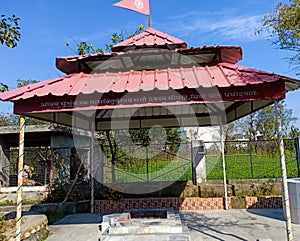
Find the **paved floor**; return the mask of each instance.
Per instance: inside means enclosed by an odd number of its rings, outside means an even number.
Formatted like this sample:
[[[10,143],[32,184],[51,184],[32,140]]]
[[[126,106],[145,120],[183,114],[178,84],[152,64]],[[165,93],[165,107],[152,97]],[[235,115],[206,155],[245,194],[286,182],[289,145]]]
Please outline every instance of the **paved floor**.
[[[233,241],[237,240],[242,241],[282,241],[287,240],[286,235],[285,222],[283,219],[283,214],[281,209],[254,209],[252,210],[206,211],[199,211],[181,212],[183,221],[189,228],[191,236],[191,241],[205,241],[210,240],[229,241]],[[56,241],[60,240],[65,241],[96,241],[100,238],[99,225],[101,218],[101,214],[76,214],[68,216],[56,223],[50,226],[50,235],[47,239],[47,241]],[[300,240],[300,224],[293,224],[294,241]],[[155,237],[152,241],[156,241]]]

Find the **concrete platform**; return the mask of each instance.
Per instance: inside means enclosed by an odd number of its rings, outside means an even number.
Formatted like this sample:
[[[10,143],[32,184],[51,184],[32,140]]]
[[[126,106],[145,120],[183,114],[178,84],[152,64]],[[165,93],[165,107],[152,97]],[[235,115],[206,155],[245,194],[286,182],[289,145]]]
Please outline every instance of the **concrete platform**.
[[[210,240],[241,241],[286,241],[285,221],[283,219],[283,211],[280,209],[264,209],[236,210],[224,211],[201,211],[179,212],[184,224],[187,225],[190,231],[190,241],[206,241]],[[102,214],[74,214],[66,217],[60,221],[50,226],[50,235],[46,241],[55,241],[59,240],[68,241],[98,241],[100,237],[100,233],[99,226],[102,219]],[[300,224],[293,224],[293,228],[294,240],[300,240]],[[153,235],[150,241],[164,241],[161,237]],[[148,241],[142,235],[137,241]]]
[[[161,240],[166,241],[189,241],[189,231],[187,226],[183,225],[178,211],[168,210],[155,210],[152,209],[148,210],[139,210],[131,211],[119,214],[107,215],[103,216],[103,219],[101,225],[101,236],[98,241],[133,241],[140,240],[141,238],[145,241]]]

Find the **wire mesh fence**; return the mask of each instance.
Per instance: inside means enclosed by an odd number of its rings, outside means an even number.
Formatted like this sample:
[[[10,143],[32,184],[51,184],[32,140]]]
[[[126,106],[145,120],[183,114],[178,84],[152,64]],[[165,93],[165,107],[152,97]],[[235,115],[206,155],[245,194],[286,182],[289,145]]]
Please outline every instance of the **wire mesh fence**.
[[[162,147],[158,145],[146,146],[139,145],[129,146],[124,145],[114,146],[113,149],[109,146],[102,146],[102,151],[96,154],[104,157],[96,157],[97,160],[102,160],[101,170],[97,169],[101,175],[101,182],[108,183],[152,182],[175,181],[187,181],[192,180],[193,175],[192,164],[192,149],[190,141],[185,143],[168,143]],[[89,182],[90,178],[89,168],[90,162],[90,148],[70,148],[26,147],[25,152],[24,171],[28,173],[23,177],[25,180],[24,185],[32,186],[43,185],[59,186],[63,183],[70,184],[78,174],[79,175],[78,182]],[[277,140],[266,140],[248,141],[245,140],[241,141],[225,141],[225,148],[226,172],[228,180],[272,178],[281,178],[281,168],[277,144]],[[222,162],[220,152],[220,141],[214,142],[204,142],[205,150],[205,156],[206,180],[223,180]],[[285,147],[287,174],[289,178],[298,177],[298,169],[294,139],[285,139]],[[9,186],[17,186],[17,174],[18,148],[11,148],[7,151],[9,154],[9,160],[8,164],[2,167],[2,175],[9,177]]]
[[[52,185],[50,186],[60,185],[62,182],[69,183],[73,180],[78,170],[80,163],[83,162],[82,175],[82,180],[88,180],[89,151],[89,149],[84,149],[84,148],[75,150],[75,148],[60,148],[38,147],[26,147],[24,151],[24,159],[23,182],[23,186],[31,186]],[[2,167],[3,174],[9,177],[9,186],[12,187],[17,186],[18,172],[18,154],[19,156],[18,148],[10,148],[9,152],[9,160],[8,165]]]
[[[160,145],[143,146],[139,145],[128,146],[124,145],[119,145],[114,147],[115,153],[112,154],[109,146],[103,146],[103,151],[105,154],[106,158],[104,158],[104,183],[109,183],[144,182],[172,181],[183,180],[191,180],[192,175],[191,156],[191,143],[167,143],[162,149]]]
[[[274,178],[281,178],[281,167],[277,144],[277,140],[264,140],[248,141],[242,140],[244,141],[226,141],[225,146],[226,174],[228,180],[249,179]],[[222,162],[220,156],[220,147],[219,142],[206,142],[206,157],[207,179],[210,180],[220,180],[223,178],[222,169]],[[285,145],[286,165],[287,171],[287,177],[292,178],[298,176],[298,168],[295,150],[294,139],[287,139],[284,141]]]

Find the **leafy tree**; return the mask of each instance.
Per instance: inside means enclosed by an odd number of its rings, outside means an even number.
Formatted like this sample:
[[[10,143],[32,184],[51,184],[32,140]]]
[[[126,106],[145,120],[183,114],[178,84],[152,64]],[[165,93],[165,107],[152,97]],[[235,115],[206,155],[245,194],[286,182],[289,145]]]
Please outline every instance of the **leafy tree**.
[[[225,140],[229,141],[234,139],[235,126],[234,123],[230,123],[226,125],[225,124],[223,131],[224,134]]]
[[[274,11],[264,17],[263,25],[257,32],[259,33],[265,30],[270,34],[270,37],[274,39],[273,42],[274,44],[279,46],[281,49],[288,50],[296,52],[294,56],[291,59],[291,63],[295,64],[299,69],[300,57],[300,0],[289,0],[289,3],[281,3],[283,2],[278,3]]]
[[[116,133],[118,136],[118,140],[119,144],[124,145],[126,145],[128,139],[125,137],[129,137],[135,145],[147,146],[151,143],[158,146],[162,143],[166,142],[165,143],[172,151],[176,152],[177,150],[178,143],[182,142],[184,138],[181,138],[180,130],[177,128],[166,128],[162,130],[160,129],[153,129],[154,133],[150,133],[150,129],[130,129],[129,132],[123,131],[117,131]],[[165,134],[165,137],[163,133],[162,133],[164,130]],[[151,136],[152,134],[152,138],[151,140]]]
[[[17,82],[17,86],[18,88],[30,85],[31,84],[37,83],[40,81],[34,80],[30,80],[32,79],[28,80],[18,79]]]
[[[133,37],[141,33],[145,30],[145,26],[144,25],[140,25],[135,31],[131,32],[132,33],[126,36],[128,37],[124,37],[123,33],[116,33],[112,34],[111,39],[111,44],[105,46],[107,51],[111,51],[112,46],[121,42],[125,40]]]
[[[17,116],[12,114],[6,114],[2,112],[0,114],[0,126],[17,126],[19,124],[19,120]]]
[[[265,108],[258,112],[255,121],[254,125],[255,124],[257,131],[259,131],[265,138],[269,139],[273,139],[275,135],[276,131],[276,121],[274,113],[275,113],[275,109],[274,105]],[[288,137],[294,122],[295,122],[297,118],[292,116],[292,111],[291,109],[287,109],[286,105],[287,104],[283,102],[279,104],[279,113],[281,117],[283,135],[287,137]]]
[[[113,33],[110,39],[111,41],[111,43],[106,45],[105,49],[103,48],[95,48],[93,43],[91,42],[82,41],[78,43],[76,43],[77,51],[75,51],[77,54],[82,55],[87,54],[102,53],[111,51],[112,46],[116,44],[121,42],[127,38],[128,39],[138,34],[139,34],[145,30],[145,26],[144,25],[140,25],[136,30],[132,32],[126,37],[124,37],[123,33]],[[69,47],[70,47],[70,45],[67,41],[66,46]]]
[[[275,109],[274,105],[272,105],[267,107],[241,119],[234,122],[235,126],[235,131],[238,133],[244,133],[246,138],[250,140],[254,140],[258,133],[262,134],[263,138],[268,140],[276,138],[276,130]],[[299,135],[299,130],[294,126],[294,122],[298,119],[293,116],[292,110],[287,108],[286,103],[282,101],[279,104],[279,111],[281,118],[283,135],[286,137],[292,137],[297,136],[297,131]]]
[[[0,41],[3,46],[4,44],[9,47],[12,48],[16,47],[20,39],[21,35],[20,31],[19,22],[20,18],[19,18],[14,15],[12,15],[12,17],[5,18],[7,17],[5,15],[1,15],[0,22]]]
[[[5,83],[0,82],[0,92],[3,92],[8,91],[9,87],[8,89],[8,85],[4,84]]]
[[[77,51],[79,55],[89,54],[98,53],[104,53],[105,51],[101,48],[96,49],[93,45],[93,44],[94,43],[90,42],[83,41],[77,44]],[[69,46],[68,44],[67,42],[67,46]]]
[[[12,17],[6,18],[5,15],[1,15],[0,22],[0,41],[2,45],[4,44],[9,47],[13,48],[16,47],[20,39],[21,35],[20,33],[19,22],[20,19],[14,15]],[[8,85],[4,83],[0,82],[0,92],[3,92],[8,91]]]

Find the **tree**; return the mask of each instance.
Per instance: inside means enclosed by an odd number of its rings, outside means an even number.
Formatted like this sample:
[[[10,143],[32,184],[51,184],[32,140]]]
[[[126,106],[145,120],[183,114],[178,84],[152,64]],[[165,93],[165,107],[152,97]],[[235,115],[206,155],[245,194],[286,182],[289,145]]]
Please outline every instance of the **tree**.
[[[20,18],[19,18],[14,15],[12,17],[6,18],[5,15],[1,15],[0,22],[0,41],[2,45],[4,44],[9,47],[13,48],[16,47],[20,39],[21,35],[19,26],[19,22]],[[4,83],[0,82],[0,92],[3,92],[8,90],[8,86]]]
[[[18,88],[30,85],[30,84],[34,84],[40,82],[36,80],[30,80],[32,79],[28,80],[18,79],[17,82],[17,86]]]
[[[276,138],[276,122],[274,112],[275,114],[275,109],[274,105],[272,105],[267,107],[241,119],[234,122],[235,128],[236,133],[244,133],[245,137],[250,140],[254,140],[257,136],[258,133],[262,135],[264,139],[269,140]],[[283,101],[279,103],[279,110],[282,123],[282,129],[284,137],[292,137],[296,136],[299,131],[294,125],[297,118],[293,116],[292,110],[287,108],[286,103]]]
[[[0,22],[0,41],[3,46],[4,44],[9,47],[12,48],[16,47],[20,39],[21,35],[20,31],[19,22],[20,18],[19,18],[14,15],[11,17],[6,18],[5,15],[1,15]]]
[[[12,17],[6,18],[5,15],[1,15],[0,22],[0,41],[2,45],[4,44],[9,47],[13,48],[16,47],[20,39],[21,35],[20,33],[19,22],[20,19],[14,15]],[[8,119],[9,119],[8,116],[1,113],[0,121],[0,125],[3,125],[3,123],[7,123]],[[8,85],[4,83],[0,82],[0,92],[4,92],[9,90]]]
[[[145,26],[143,25],[141,25],[134,31],[126,37],[125,38],[123,33],[113,33],[110,39],[111,41],[111,43],[106,45],[105,49],[103,48],[95,48],[93,43],[91,42],[82,41],[78,43],[76,43],[77,51],[75,51],[71,48],[73,51],[80,55],[89,54],[102,53],[111,51],[112,46],[116,44],[121,42],[127,38],[128,39],[138,34],[139,34],[145,30]],[[66,46],[69,47],[70,47],[70,45],[67,41]]]
[[[0,126],[17,126],[19,124],[19,120],[17,116],[12,114],[6,114],[2,112],[0,114]]]
[[[19,118],[17,115],[11,114],[0,113],[0,126],[15,126],[19,125]],[[22,87],[32,84],[39,82],[36,80],[28,80],[18,79],[17,82],[17,88]],[[46,122],[32,118],[26,118],[26,125],[39,125],[46,124]],[[0,83],[0,92],[3,92],[8,90],[8,86],[6,84]]]
[[[0,82],[0,92],[3,92],[8,91],[9,87],[8,89],[8,85],[4,84],[5,83]]]
[[[230,123],[226,125],[225,125],[223,129],[223,133],[226,141],[234,140],[235,129],[235,125],[234,123]]]
[[[291,63],[296,65],[299,69],[300,57],[300,0],[289,0],[289,3],[282,4],[282,2],[278,3],[274,11],[264,17],[263,25],[256,31],[259,33],[266,29],[270,35],[269,37],[273,38],[273,44],[278,45],[281,49],[293,51],[297,53],[291,58]]]

